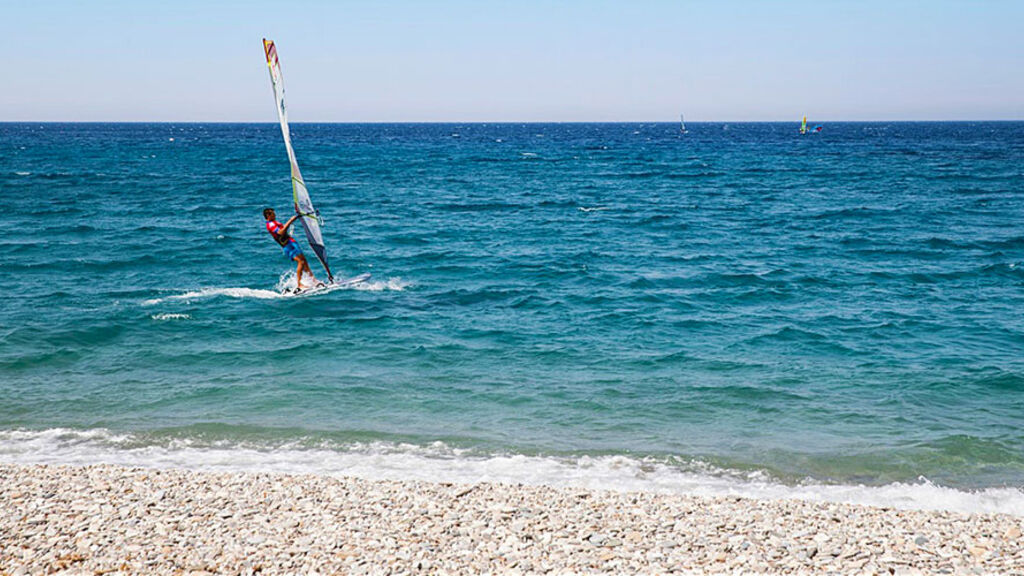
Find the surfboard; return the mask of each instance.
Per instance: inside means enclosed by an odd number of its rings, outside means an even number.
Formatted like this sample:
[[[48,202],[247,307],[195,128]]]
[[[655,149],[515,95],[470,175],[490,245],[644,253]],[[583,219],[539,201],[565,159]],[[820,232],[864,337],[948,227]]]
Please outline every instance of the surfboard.
[[[335,277],[333,281],[325,283],[321,282],[316,286],[304,289],[305,290],[287,289],[282,292],[284,294],[302,296],[329,292],[341,288],[350,287],[366,281],[371,278],[371,273],[365,273],[349,278],[339,278]]]

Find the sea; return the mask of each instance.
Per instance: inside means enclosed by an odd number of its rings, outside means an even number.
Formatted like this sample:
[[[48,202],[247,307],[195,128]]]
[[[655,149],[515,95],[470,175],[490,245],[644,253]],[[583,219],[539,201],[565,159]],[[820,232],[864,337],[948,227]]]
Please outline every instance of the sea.
[[[465,482],[486,481],[694,495],[805,499],[903,508],[1024,514],[1024,122],[826,122],[821,132],[801,136],[796,123],[693,122],[684,135],[677,123],[293,124],[291,130],[299,164],[322,221],[329,262],[337,277],[373,274],[366,283],[302,296],[281,293],[294,282],[294,267],[265,230],[262,208],[293,213],[288,159],[277,124],[0,123],[0,196],[5,232],[0,237],[0,463],[97,464]],[[326,276],[298,228],[297,236],[319,278]]]

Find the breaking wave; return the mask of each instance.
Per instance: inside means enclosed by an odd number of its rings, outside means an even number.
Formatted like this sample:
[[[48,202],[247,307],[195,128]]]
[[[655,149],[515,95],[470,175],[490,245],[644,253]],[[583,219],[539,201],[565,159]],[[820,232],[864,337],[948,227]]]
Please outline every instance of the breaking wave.
[[[283,441],[276,444],[221,440],[212,441],[189,438],[154,439],[102,429],[79,430],[58,428],[39,431],[0,431],[0,462],[15,464],[89,465],[101,463],[133,467],[176,468],[205,471],[266,472],[352,476],[372,480],[411,480],[464,483],[493,482],[714,497],[735,496],[763,499],[789,499],[846,503],[905,509],[942,510],[969,513],[1004,513],[1024,517],[1024,490],[1010,487],[969,491],[940,486],[922,478],[913,483],[893,483],[881,486],[829,484],[813,481],[787,485],[759,472],[726,470],[695,461],[633,457],[621,455],[593,456],[539,456],[475,452],[436,442],[425,446],[391,442],[358,442],[343,444],[321,441]]]

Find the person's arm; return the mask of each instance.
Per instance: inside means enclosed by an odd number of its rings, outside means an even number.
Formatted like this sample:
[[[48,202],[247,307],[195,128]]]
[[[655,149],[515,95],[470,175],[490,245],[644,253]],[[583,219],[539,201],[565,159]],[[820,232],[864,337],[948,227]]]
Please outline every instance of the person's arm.
[[[293,216],[284,224],[280,230],[279,235],[286,235],[289,229],[292,225],[301,215],[297,214]]]

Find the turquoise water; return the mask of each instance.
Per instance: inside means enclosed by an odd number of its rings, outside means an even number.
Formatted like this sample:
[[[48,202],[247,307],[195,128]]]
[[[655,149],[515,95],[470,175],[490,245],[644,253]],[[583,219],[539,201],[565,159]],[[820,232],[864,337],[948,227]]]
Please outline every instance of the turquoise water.
[[[1024,123],[829,123],[822,134],[799,137],[793,124],[702,124],[680,136],[677,124],[450,124],[294,125],[293,136],[299,161],[322,215],[330,260],[339,275],[374,274],[369,283],[306,298],[280,296],[292,267],[263,228],[262,207],[290,210],[288,163],[276,124],[0,124],[0,186],[9,231],[0,240],[0,266],[7,273],[0,315],[0,458],[9,461],[97,461],[357,473],[532,481],[661,489],[796,492],[808,486],[911,498],[925,488],[1024,507]]]

